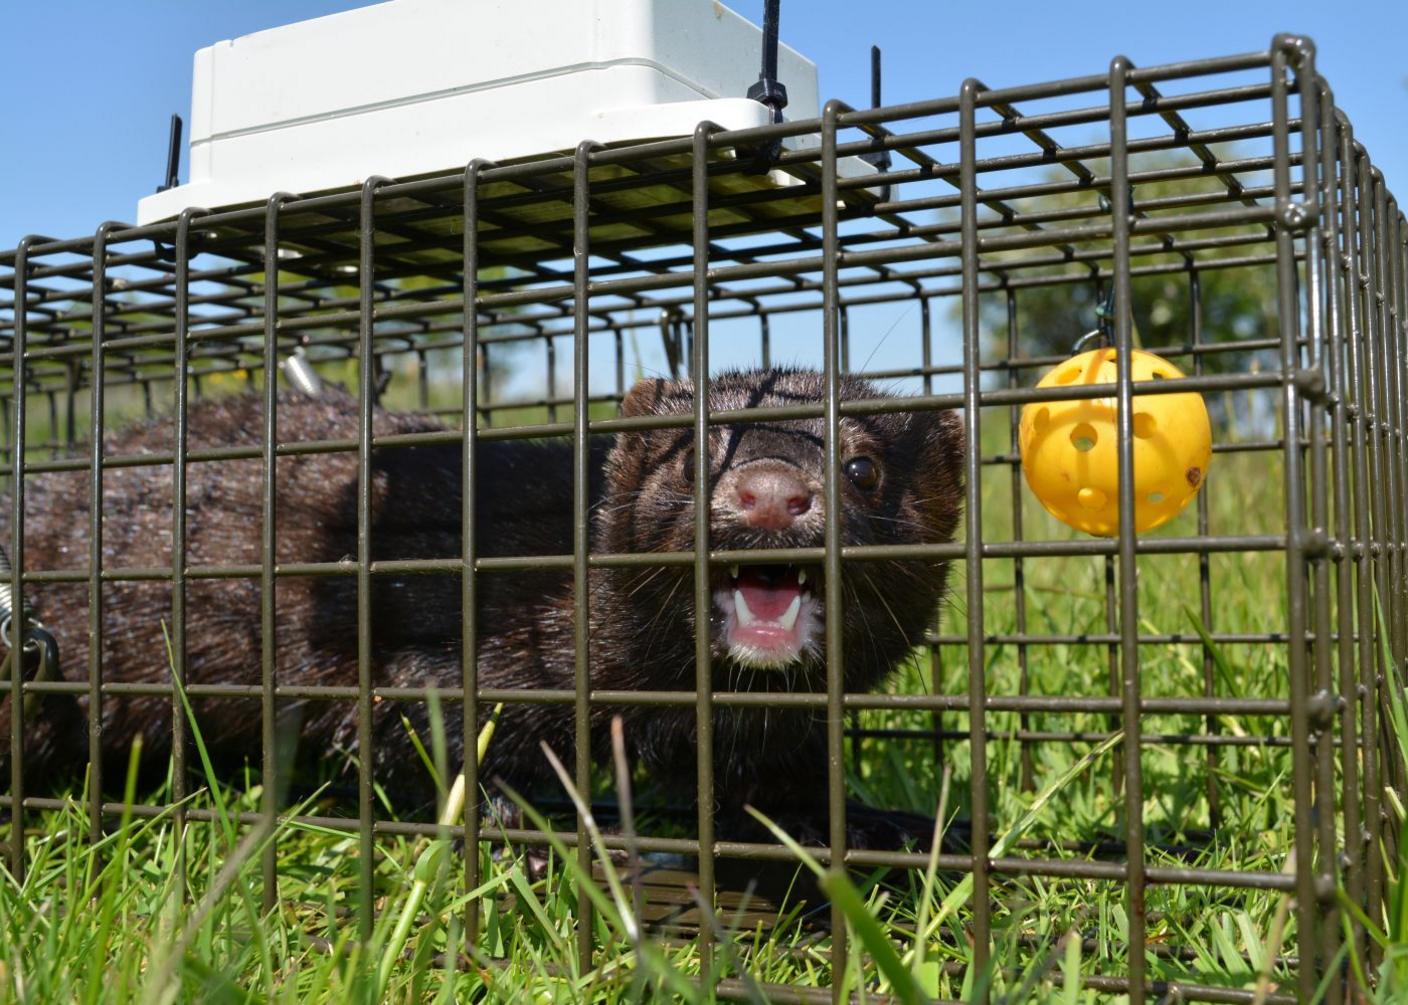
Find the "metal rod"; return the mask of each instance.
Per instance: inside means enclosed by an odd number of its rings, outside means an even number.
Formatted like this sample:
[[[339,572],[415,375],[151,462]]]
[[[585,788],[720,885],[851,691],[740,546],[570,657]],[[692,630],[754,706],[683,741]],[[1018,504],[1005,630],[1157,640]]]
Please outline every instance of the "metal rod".
[[[963,249],[962,253],[964,294],[962,304],[965,440],[968,445],[965,481],[965,568],[970,766],[970,799],[972,819],[971,860],[974,937],[972,966],[978,978],[986,976],[991,952],[991,923],[989,867],[990,826],[985,733],[982,726],[987,709],[984,625],[982,542],[982,469],[974,445],[981,444],[980,357],[979,306],[978,302],[979,242],[977,234],[976,117],[977,97],[987,87],[971,77],[960,87],[960,182],[962,194]]]
[[[697,748],[697,783],[698,891],[709,911],[715,909],[714,812],[715,800],[714,749],[713,664],[709,626],[712,620],[713,594],[709,562],[698,560],[709,551],[712,484],[712,455],[708,417],[710,409],[709,330],[709,215],[708,138],[713,126],[703,122],[695,129],[693,189],[694,310],[693,355],[691,362],[694,383],[693,492],[695,561],[694,565],[695,683],[697,694],[695,725]],[[700,926],[700,965],[704,973],[712,972],[715,956],[712,932]]]
[[[1316,980],[1318,902],[1315,886],[1315,834],[1312,819],[1312,772],[1309,730],[1309,669],[1306,650],[1307,606],[1305,537],[1309,527],[1305,506],[1301,450],[1295,444],[1300,435],[1301,399],[1295,382],[1287,380],[1283,386],[1281,414],[1285,440],[1284,467],[1287,537],[1286,563],[1289,640],[1288,655],[1292,717],[1298,950],[1302,963],[1299,974],[1300,996],[1307,1001],[1313,996]],[[1276,230],[1278,295],[1278,319],[1283,340],[1282,363],[1287,368],[1296,362],[1300,319],[1295,289],[1295,267],[1292,229],[1295,218],[1290,203],[1289,129],[1287,106],[1286,71],[1293,59],[1299,81],[1313,75],[1313,63],[1301,40],[1282,36],[1273,43],[1272,77],[1276,159],[1274,172],[1281,218]],[[1302,116],[1314,108],[1314,101],[1301,103]],[[1301,142],[1312,143],[1307,133]]]
[[[825,422],[823,484],[824,508],[824,629],[826,670],[826,717],[828,846],[832,861],[842,861],[847,843],[844,748],[843,569],[841,558],[841,489],[840,376],[843,367],[841,321],[836,285],[838,270],[839,240],[836,192],[837,164],[837,120],[844,107],[833,98],[824,108],[822,136],[822,179],[823,285],[825,305],[822,316],[822,331],[825,381],[824,402]],[[834,902],[831,909],[833,1003],[840,1002],[849,953],[844,912]]]
[[[1353,469],[1349,443],[1351,389],[1347,369],[1347,301],[1353,298],[1346,276],[1347,258],[1339,222],[1341,214],[1352,210],[1348,191],[1352,164],[1343,162],[1338,123],[1334,116],[1333,99],[1327,87],[1321,87],[1320,122],[1324,138],[1320,146],[1326,207],[1323,219],[1324,247],[1322,258],[1328,273],[1326,315],[1329,343],[1325,361],[1326,382],[1332,396],[1330,461],[1336,538],[1347,541],[1353,532],[1350,486]],[[1355,659],[1354,618],[1354,564],[1348,551],[1334,553],[1336,626],[1338,633],[1336,653],[1341,705],[1340,713],[1342,793],[1346,886],[1352,901],[1367,911],[1373,910],[1366,902],[1364,836],[1358,718],[1359,698]],[[1352,951],[1363,955],[1365,934],[1356,919],[1351,919]]]
[[[577,147],[573,176],[572,206],[574,226],[573,258],[574,266],[574,314],[573,501],[572,505],[573,539],[572,587],[575,666],[574,718],[575,785],[586,799],[591,785],[590,624],[590,576],[587,558],[590,547],[590,518],[589,358],[588,328],[590,260],[590,206],[591,192],[589,156],[595,144],[586,140]],[[578,893],[577,938],[578,963],[583,973],[591,971],[594,949],[592,904],[583,885]],[[578,812],[577,824],[579,884],[587,883],[591,875],[591,853],[585,817]]]
[[[107,222],[98,228],[94,242],[92,324],[89,373],[90,415],[89,499],[88,654],[88,777],[89,795],[88,816],[90,841],[97,843],[102,837],[103,770],[102,765],[103,658],[105,643],[102,577],[103,567],[103,511],[104,487],[103,442],[105,423],[105,362],[103,350],[105,332],[107,284],[106,277],[107,235],[116,225]]]
[[[270,837],[261,855],[262,905],[266,914],[278,907],[277,836],[275,829],[278,810],[280,765],[277,729],[277,596],[278,458],[278,347],[277,330],[280,307],[279,298],[280,281],[278,253],[280,230],[280,209],[287,196],[279,192],[267,199],[265,227],[264,382],[263,392],[264,424],[263,428],[260,599],[261,723],[261,808]]]
[[[1131,275],[1129,256],[1131,217],[1121,198],[1112,199],[1114,258],[1115,337],[1117,378],[1118,502],[1120,534],[1118,552],[1120,656],[1120,687],[1123,732],[1124,829],[1129,875],[1126,905],[1128,920],[1127,966],[1130,1005],[1142,1005],[1145,995],[1147,923],[1146,918],[1143,800],[1139,704],[1141,696],[1139,657],[1136,641],[1138,629],[1138,604],[1134,487]],[[1129,153],[1127,140],[1126,91],[1131,63],[1124,57],[1115,57],[1110,66],[1110,128],[1112,192],[1127,193]]]
[[[375,277],[375,218],[377,191],[387,180],[381,177],[370,177],[362,184],[359,220],[358,288],[361,305],[358,335],[357,376],[358,433],[357,444],[357,554],[356,558],[357,652],[357,764],[358,770],[359,842],[357,918],[359,937],[364,942],[371,939],[375,924],[374,881],[375,851],[372,839],[374,816],[373,688],[374,684],[371,571],[372,553],[373,435],[376,371],[373,356],[375,318],[373,302]]]
[[[169,655],[173,683],[178,690],[187,683],[187,585],[185,572],[188,558],[187,488],[188,466],[188,332],[191,320],[187,300],[190,291],[189,264],[196,254],[192,246],[192,223],[204,211],[188,207],[179,217],[175,245],[175,337],[173,425],[171,576],[171,624]],[[177,690],[171,699],[172,799],[176,806],[173,819],[177,844],[173,867],[175,897],[183,904],[187,896],[187,837],[184,802],[187,794],[187,758],[188,726],[185,703]]]
[[[480,177],[489,162],[474,159],[465,170],[463,205],[463,299],[471,307],[463,312],[463,342],[461,360],[462,405],[461,558],[461,679],[463,700],[461,730],[466,791],[464,818],[464,888],[476,890],[480,882],[479,822],[481,813],[479,763],[469,739],[479,734],[478,625],[479,582],[475,563],[478,553],[476,503],[478,476],[478,413],[480,396],[479,363],[480,353],[477,303],[480,268],[479,215]],[[480,923],[480,898],[470,898],[465,906],[464,937],[466,952],[478,943]]]
[[[13,413],[11,443],[10,555],[12,566],[9,588],[12,610],[24,610],[23,573],[25,565],[24,506],[26,435],[26,381],[25,364],[28,329],[28,280],[30,249],[38,240],[27,236],[21,241],[16,253],[14,279],[16,303],[13,325],[14,353],[17,362],[13,377]],[[25,722],[23,693],[24,673],[23,646],[24,619],[11,617],[10,650],[10,791],[17,806],[24,806],[24,740]],[[23,882],[25,874],[24,813],[20,811],[11,814],[9,847],[10,871],[16,882]]]

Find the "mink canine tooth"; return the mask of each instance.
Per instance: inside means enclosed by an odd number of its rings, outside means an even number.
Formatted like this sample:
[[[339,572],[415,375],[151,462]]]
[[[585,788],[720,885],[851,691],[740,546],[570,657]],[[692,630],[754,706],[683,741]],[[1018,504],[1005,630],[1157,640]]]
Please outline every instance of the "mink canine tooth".
[[[824,421],[819,418],[713,427],[710,546],[725,550],[820,547],[824,542]],[[936,543],[950,541],[961,511],[963,440],[956,413],[898,413],[843,417],[840,448],[862,450],[886,473],[878,493],[842,489],[841,537],[846,545]],[[593,690],[694,691],[695,611],[691,566],[590,569],[590,671]],[[825,819],[825,721],[813,708],[726,707],[715,711],[713,748],[721,833],[746,830],[745,802],[773,815]],[[671,458],[694,441],[690,429],[661,428],[593,438],[591,550],[609,553],[688,552],[695,544],[693,490]],[[576,672],[571,571],[540,568],[477,576],[478,679],[481,689],[571,690]],[[571,444],[481,440],[477,447],[476,547],[480,557],[556,555],[573,552]],[[372,677],[379,689],[461,686],[462,587],[457,573],[371,577]],[[376,448],[371,461],[372,561],[460,558],[461,444]],[[841,662],[847,692],[874,690],[922,638],[944,591],[945,562],[918,558],[848,565]],[[358,679],[357,580],[349,576],[277,578],[274,677],[280,686],[356,686]],[[281,456],[277,466],[277,563],[336,562],[357,552],[357,465],[355,452]],[[260,685],[260,580],[196,578],[187,583],[184,668],[187,684]],[[188,468],[187,565],[260,564],[264,476],[260,459],[193,463]],[[105,568],[168,567],[171,562],[171,467],[156,464],[108,468],[103,479]],[[173,613],[169,581],[104,584],[102,668],[106,682],[170,683],[163,632]],[[591,706],[592,756],[609,758],[609,721],[620,713],[631,750],[663,788],[690,798],[697,782],[696,709],[688,706]],[[25,565],[28,571],[83,569],[89,552],[87,471],[44,472],[26,479]],[[479,777],[501,777],[522,791],[554,781],[538,746],[546,740],[571,764],[575,720],[571,705],[509,703]],[[372,708],[371,771],[404,813],[432,811],[435,795],[401,717],[423,738],[431,733],[427,703],[387,700]],[[88,710],[86,694],[46,694],[25,719],[24,762],[31,785],[82,778]],[[172,733],[169,695],[108,695],[101,709],[103,769],[108,784],[124,779],[131,742],[140,735],[149,778],[165,771]],[[708,623],[715,690],[826,691],[826,656],[820,632],[780,673],[760,673],[729,658],[723,609],[712,603]],[[85,583],[35,581],[26,596],[59,643],[62,680],[88,680],[88,589]],[[191,702],[216,765],[231,774],[260,757],[261,725],[256,698],[192,697]],[[723,372],[710,381],[711,412],[821,402],[826,384],[815,371]],[[315,399],[288,391],[277,399],[280,442],[356,439],[357,401],[331,388]],[[263,422],[262,398],[241,395],[191,402],[187,422],[190,449],[258,445]],[[294,735],[297,760],[311,763],[341,749],[359,755],[356,704],[342,699],[303,702]],[[625,416],[694,414],[693,389],[688,381],[645,380],[621,404]],[[171,420],[158,418],[108,435],[105,454],[169,453],[174,434]],[[376,436],[442,430],[432,419],[376,410]],[[460,765],[464,750],[459,707],[443,710],[450,761]],[[750,507],[758,490],[783,493],[764,519],[744,505],[739,482],[751,478]],[[843,400],[874,399],[881,393],[866,381],[842,377]],[[797,565],[751,569],[773,580],[794,570],[799,588],[813,578]],[[0,699],[0,736],[9,735],[10,698]],[[795,627],[802,606],[796,597],[781,621]],[[0,778],[8,774],[9,744],[0,749]],[[737,592],[735,617],[752,614]],[[280,697],[281,714],[301,703]]]

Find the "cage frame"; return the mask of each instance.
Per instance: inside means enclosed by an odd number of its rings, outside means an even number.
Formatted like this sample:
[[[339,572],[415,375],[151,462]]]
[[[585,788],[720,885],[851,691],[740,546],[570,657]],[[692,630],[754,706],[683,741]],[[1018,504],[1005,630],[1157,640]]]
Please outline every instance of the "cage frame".
[[[972,851],[939,856],[940,866],[973,875],[974,967],[987,964],[993,875],[1041,875],[1125,882],[1130,926],[1125,975],[1085,977],[1087,986],[1141,1000],[1175,990],[1145,979],[1145,886],[1173,882],[1283,891],[1297,899],[1299,998],[1309,998],[1339,948],[1336,885],[1371,912],[1383,902],[1385,880],[1376,850],[1395,843],[1380,794],[1386,784],[1404,794],[1404,768],[1378,729],[1390,688],[1401,688],[1408,643],[1408,528],[1402,512],[1408,457],[1405,387],[1408,230],[1397,203],[1316,69],[1310,40],[1279,34],[1266,51],[1141,68],[1117,56],[1106,74],[996,90],[967,79],[955,97],[862,110],[831,100],[819,119],[724,133],[703,122],[690,137],[603,148],[586,141],[570,154],[503,166],[476,160],[457,173],[410,181],[371,177],[355,192],[304,196],[276,192],[262,207],[183,211],[177,220],[138,228],[111,222],[75,241],[29,236],[0,258],[0,290],[12,290],[7,335],[9,444],[25,444],[30,400],[67,394],[68,442],[8,449],[13,606],[41,583],[86,583],[92,636],[86,682],[28,680],[14,659],[0,695],[87,694],[94,709],[106,695],[170,695],[173,713],[174,802],[185,796],[185,726],[177,687],[105,680],[101,640],[104,584],[155,579],[171,582],[173,676],[191,697],[240,696],[260,701],[263,769],[275,763],[274,713],[279,698],[356,701],[360,750],[370,751],[373,700],[422,701],[428,689],[375,686],[369,605],[376,574],[458,573],[462,584],[462,685],[435,694],[461,704],[464,737],[476,735],[486,705],[509,700],[572,705],[578,789],[590,790],[589,710],[596,704],[693,705],[699,738],[696,840],[636,837],[639,850],[697,854],[701,896],[713,902],[718,857],[790,860],[784,847],[719,840],[713,828],[712,711],[777,700],[711,688],[706,634],[696,640],[696,691],[608,693],[591,688],[586,581],[592,567],[691,565],[696,613],[710,608],[709,569],[739,561],[820,561],[836,583],[845,562],[921,555],[964,563],[967,605],[963,632],[928,638],[930,653],[961,645],[969,670],[966,695],[849,695],[841,681],[841,592],[826,592],[827,690],[786,700],[827,712],[829,845],[813,850],[821,862],[922,868],[927,854],[846,850],[844,770],[848,712],[887,708],[930,712],[964,714],[971,751]],[[877,549],[841,544],[838,435],[843,415],[962,407],[969,444],[981,445],[983,409],[1036,402],[1113,396],[1118,407],[1121,524],[1133,523],[1132,412],[1138,395],[1191,390],[1278,392],[1281,442],[1241,446],[1281,455],[1287,529],[1280,535],[1210,535],[1205,494],[1199,496],[1197,536],[1035,541],[985,542],[981,501],[985,469],[1016,466],[1016,456],[967,452],[963,540]],[[476,445],[491,438],[570,437],[574,463],[573,554],[530,563],[570,571],[576,607],[576,675],[572,690],[527,694],[481,688],[476,669],[478,576],[528,567],[528,560],[479,556],[474,534]],[[1160,713],[1286,715],[1293,761],[1295,870],[1292,875],[1149,865],[1142,811],[1143,718]],[[1081,711],[1119,717],[1125,863],[992,856],[986,765],[988,712]],[[1145,633],[1138,624],[1137,559],[1144,554],[1197,554],[1203,623],[1213,628],[1209,555],[1274,551],[1286,557],[1286,631],[1211,639],[1285,646],[1288,699],[1215,696],[1208,641]],[[825,547],[754,552],[708,550],[707,428],[732,421],[807,417],[826,423]],[[985,561],[1011,558],[1020,588],[1024,558],[1102,556],[1109,576],[1106,634],[1066,640],[1110,648],[1111,696],[988,695],[984,657],[990,645],[1016,645],[1024,682],[1029,648],[1063,636],[1029,632],[1020,600],[1014,634],[988,632],[981,600]],[[355,332],[359,434],[355,442],[281,443],[273,381],[264,381],[264,436],[259,448],[189,449],[185,419],[202,375],[276,368],[281,347],[330,345],[306,334],[332,326]],[[548,380],[547,423],[496,428],[486,355],[496,343],[542,339],[552,375],[556,341],[571,338],[574,389],[589,388],[591,339],[609,331],[616,338],[616,401],[624,391],[621,333],[657,326],[697,381],[693,416],[593,419],[590,392],[557,399]],[[982,364],[979,296],[1024,289],[1023,268],[1074,262],[1114,288],[1117,383],[1045,390],[1019,386],[1018,370],[1051,366],[1056,357]],[[647,556],[590,552],[588,490],[590,436],[668,426],[695,432],[695,551]],[[821,308],[825,402],[739,414],[708,410],[709,323],[732,316],[760,317],[764,362],[772,314]],[[463,553],[454,559],[372,561],[370,475],[372,450],[435,443],[462,444]],[[1167,148],[1192,150],[1226,195],[1165,207],[1132,200],[1128,212],[1020,213],[979,176],[1020,164],[1060,164],[1072,173],[1069,190],[1127,191],[1149,179],[1130,169],[1130,155],[1162,147],[1127,135],[1132,115],[1157,116],[1172,130]],[[281,456],[350,449],[359,470],[357,556],[351,563],[276,563],[274,471]],[[357,686],[311,687],[276,680],[277,580],[293,575],[353,575],[358,595]],[[848,308],[871,301],[843,269],[870,268],[923,304],[924,395],[842,403],[838,380],[849,369]],[[820,206],[812,224],[747,215],[739,230],[797,231],[786,261],[732,251],[715,265],[710,211],[768,200],[719,185],[716,155],[815,132],[822,138],[817,151],[774,151],[774,163],[811,179]],[[186,564],[186,471],[191,463],[257,457],[266,470],[260,563],[190,567]],[[216,578],[256,578],[261,586],[260,684],[186,684],[187,583]],[[174,555],[170,570],[105,568],[102,561],[102,473],[116,465],[171,464]],[[372,437],[378,354],[460,350],[461,432]],[[1157,391],[1130,380],[1132,281],[1158,273],[1187,272],[1192,302],[1191,375]],[[86,571],[25,570],[24,478],[64,470],[88,472],[93,553]],[[1205,344],[1197,283],[1203,268],[1274,265],[1280,336],[1271,344]],[[104,456],[105,390],[145,381],[169,344],[175,442],[170,455]],[[677,221],[654,236],[691,252],[652,262],[593,230],[631,210],[600,210],[602,197],[654,185],[671,189]],[[356,304],[246,277],[281,273],[279,250],[291,235],[339,260],[356,253]],[[460,199],[460,259],[430,263],[449,295],[402,302],[376,278],[418,268],[416,218],[454,217]],[[1139,674],[1140,646],[1163,640],[1202,645],[1203,696],[1144,698]],[[362,891],[370,892],[377,834],[447,834],[437,825],[376,820],[368,756],[358,774],[358,817],[304,819],[358,834]],[[522,263],[523,253],[485,254],[484,227],[517,227],[554,259],[570,251],[571,269],[536,268],[532,290],[483,275],[485,261]],[[12,700],[9,864],[24,874],[24,813],[63,801],[25,794],[22,745],[24,701]],[[1272,185],[1247,188],[1210,145],[1251,135],[1272,139]],[[963,299],[961,367],[932,366],[929,302],[956,294]],[[1187,107],[1249,98],[1271,102],[1271,123],[1197,131],[1181,117]],[[958,208],[960,222],[913,228],[891,186],[940,178],[958,193],[916,201]],[[1237,224],[1265,226],[1270,252],[1199,261],[1219,238],[1179,238],[1181,232]],[[98,774],[101,722],[89,713],[90,831],[121,811],[150,816],[164,808],[105,803]],[[1264,68],[1269,83],[1164,99],[1160,82]],[[110,297],[109,270],[162,265],[143,292],[171,302],[128,311]],[[1205,356],[1238,348],[1278,351],[1280,367],[1266,373],[1206,374]],[[785,291],[813,295],[805,308],[765,303],[766,292],[723,296],[754,308],[714,309],[728,282],[776,278]],[[451,834],[475,849],[482,840],[543,841],[538,832],[483,826],[471,807]],[[1023,116],[1017,103],[1104,91],[1106,107]],[[1063,148],[1045,130],[1084,121],[1109,123],[1109,143]],[[899,163],[872,178],[840,178],[839,158],[886,151]],[[56,456],[74,445],[73,390],[90,389],[88,457]],[[89,287],[87,344],[52,304],[74,299],[66,281]],[[1033,141],[1035,154],[979,158],[978,141],[1017,132]],[[547,202],[569,209],[537,229],[498,214]],[[958,126],[892,134],[888,122],[956,113]],[[583,818],[561,835],[589,871],[592,851]],[[833,973],[843,973],[849,951],[840,912],[833,908]],[[1224,989],[1179,984],[1185,998],[1216,1001],[1251,1000]],[[245,262],[210,273],[193,265],[211,246]],[[590,902],[580,896],[578,953],[592,960]],[[282,815],[271,790],[246,823],[269,828]],[[265,906],[277,902],[276,848],[263,854]],[[841,234],[845,221],[889,221],[876,238]],[[919,147],[956,141],[958,161],[941,165]],[[1311,813],[1325,793],[1355,840],[1338,841],[1335,813]],[[932,378],[958,374],[961,393],[933,393]],[[245,292],[206,297],[192,289],[214,280]],[[361,934],[370,934],[374,907],[365,895],[356,912]],[[1185,256],[1184,265],[1134,264],[1169,250]],[[660,320],[620,319],[626,304],[660,312]],[[960,263],[898,273],[891,266],[956,258]],[[151,241],[154,250],[111,257],[109,247]],[[992,253],[1027,250],[1032,258],[993,266]],[[1084,161],[1109,157],[1109,179],[1096,178]],[[1071,250],[1086,240],[1110,241],[1106,254]],[[478,855],[465,855],[465,882],[477,885]],[[383,259],[387,232],[409,243]],[[177,825],[210,815],[177,807]],[[466,911],[467,938],[477,930],[477,902]],[[1069,250],[1046,260],[1036,253],[1066,241]],[[528,334],[493,332],[508,323],[533,327]],[[593,169],[634,174],[594,182]],[[479,782],[472,757],[464,768],[472,792]],[[885,247],[898,231],[919,243]],[[32,264],[68,254],[78,264]],[[208,300],[227,313],[196,315]],[[25,644],[16,618],[10,647]],[[707,968],[713,941],[700,937]]]

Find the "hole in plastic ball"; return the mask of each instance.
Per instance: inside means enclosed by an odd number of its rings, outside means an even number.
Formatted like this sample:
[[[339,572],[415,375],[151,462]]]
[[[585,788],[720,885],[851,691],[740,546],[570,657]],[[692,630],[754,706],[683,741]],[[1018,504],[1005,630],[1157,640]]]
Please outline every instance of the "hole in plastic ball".
[[[1157,429],[1157,422],[1153,415],[1146,413],[1136,413],[1133,419],[1133,425],[1134,435],[1139,438],[1148,438],[1154,435]]]
[[[1169,375],[1162,371],[1156,370],[1151,373],[1151,378],[1155,380],[1161,380],[1168,379]]]
[[[1075,381],[1080,375],[1080,369],[1077,367],[1072,367],[1061,372],[1056,376],[1055,381],[1058,384],[1069,384]]]
[[[1044,433],[1050,425],[1050,410],[1046,407],[1041,407],[1035,414],[1033,424],[1035,431],[1039,433]]]
[[[1090,487],[1080,489],[1077,498],[1081,505],[1087,509],[1096,510],[1104,509],[1107,499],[1105,493],[1098,489]]]
[[[1165,500],[1165,495],[1161,492],[1152,492],[1147,497],[1147,501],[1151,504],[1162,504]]]
[[[1094,427],[1088,423],[1081,423],[1070,433],[1070,440],[1076,450],[1084,453],[1093,450],[1098,440],[1098,435]]]

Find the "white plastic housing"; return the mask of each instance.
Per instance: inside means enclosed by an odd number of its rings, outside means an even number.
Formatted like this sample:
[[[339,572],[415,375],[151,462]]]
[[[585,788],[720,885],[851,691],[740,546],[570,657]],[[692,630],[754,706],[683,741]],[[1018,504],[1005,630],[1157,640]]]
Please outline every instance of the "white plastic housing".
[[[139,200],[139,224],[171,218],[188,206],[211,209],[261,201],[278,190],[302,194],[357,185],[371,175],[405,178],[462,167],[475,157],[498,161],[574,149],[584,138],[605,143],[689,134],[705,118],[731,130],[767,124],[770,112],[742,95],[758,76],[761,30],[715,0],[395,0],[216,43],[195,54],[189,136],[189,182]],[[779,46],[779,77],[789,92],[788,119],[818,115],[816,65],[785,46]]]

